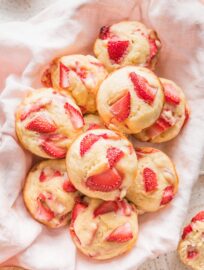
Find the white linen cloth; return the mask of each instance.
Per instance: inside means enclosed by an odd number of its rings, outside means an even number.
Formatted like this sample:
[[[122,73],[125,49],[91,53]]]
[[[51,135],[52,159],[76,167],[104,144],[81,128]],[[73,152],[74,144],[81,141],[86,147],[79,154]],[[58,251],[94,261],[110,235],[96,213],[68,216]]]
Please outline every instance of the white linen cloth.
[[[104,270],[106,266],[112,270],[135,270],[144,260],[172,250],[176,248],[182,224],[186,214],[192,187],[198,177],[204,146],[204,79],[203,75],[204,65],[204,4],[198,0],[173,0],[169,1],[159,0],[101,0],[96,1],[80,0],[60,0],[33,18],[25,22],[13,22],[0,25],[0,264],[6,262],[18,264],[32,270]],[[138,243],[131,252],[121,257],[105,262],[94,262],[76,253],[75,248],[69,236],[67,228],[58,230],[49,230],[33,220],[26,211],[22,201],[21,188],[25,177],[32,163],[32,155],[22,149],[18,143],[15,133],[15,119],[14,114],[17,106],[26,93],[36,87],[40,87],[40,74],[47,64],[57,56],[74,53],[92,53],[93,42],[101,26],[128,19],[140,20],[157,31],[163,45],[157,70],[158,75],[174,80],[183,88],[188,99],[191,110],[191,119],[180,135],[169,143],[162,144],[162,148],[172,158],[176,165],[180,179],[179,191],[174,201],[166,208],[154,214],[147,214],[140,217],[139,223],[140,227]]]

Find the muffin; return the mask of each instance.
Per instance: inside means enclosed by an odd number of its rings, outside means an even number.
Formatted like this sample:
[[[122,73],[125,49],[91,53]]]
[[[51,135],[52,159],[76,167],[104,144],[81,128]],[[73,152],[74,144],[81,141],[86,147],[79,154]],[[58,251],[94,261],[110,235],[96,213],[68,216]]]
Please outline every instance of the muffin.
[[[97,103],[98,113],[108,128],[116,130],[129,134],[139,133],[143,129],[152,125],[156,121],[160,114],[163,106],[164,98],[162,85],[156,75],[148,69],[142,67],[128,66],[117,70],[111,74],[104,80],[99,89],[97,97]]]
[[[182,236],[182,238],[179,243],[178,248],[178,253],[182,262],[187,266],[193,269],[194,270],[203,270],[204,268],[204,240],[203,242],[204,234],[204,211],[201,211],[192,219],[190,224],[184,228]]]
[[[189,117],[189,109],[183,92],[179,86],[172,81],[166,79],[160,78],[160,80],[163,86],[165,98],[165,102],[160,116],[155,123],[151,126],[143,130],[138,134],[135,135],[138,140],[145,141],[149,141],[155,143],[159,143],[168,141],[176,137],[180,132],[185,122]]]
[[[72,215],[70,229],[70,233],[74,242],[80,251],[91,258],[98,260],[106,260],[120,255],[130,250],[134,245],[136,241],[138,233],[138,225],[137,214],[133,206],[125,200],[117,201],[104,201],[96,199],[85,198],[85,201],[76,203],[73,210]]]
[[[168,156],[160,150],[148,147],[142,147],[136,148],[136,152],[138,159],[138,171],[137,175],[132,184],[129,188],[127,194],[127,198],[136,205],[136,208],[142,212],[153,212],[157,211],[165,206],[171,202],[175,195],[177,191],[178,187],[178,179],[177,175],[176,170],[172,162]]]
[[[34,219],[52,228],[58,228],[63,226],[67,224],[70,218],[70,214],[73,208],[76,199],[79,194],[73,185],[72,185],[67,176],[65,160],[50,160],[46,161],[43,161],[34,166],[29,173],[25,181],[23,192],[23,196],[26,207]]]
[[[105,128],[105,127],[102,121],[98,115],[94,114],[86,114],[84,117],[84,121],[85,123],[83,129],[84,133],[85,132],[89,130],[96,129],[100,129],[98,128],[102,129]]]
[[[100,30],[99,36],[96,40],[94,47],[94,52],[96,56],[105,66],[107,70],[112,71],[120,67],[130,65],[136,65],[146,67],[153,69],[157,63],[158,55],[161,47],[161,43],[155,31],[147,28],[144,24],[136,21],[124,21],[117,23],[110,26],[103,26]]]
[[[82,130],[84,123],[83,117],[79,108],[75,103],[71,96],[62,91],[60,92],[56,91],[51,88],[42,88],[31,92],[22,102],[19,106],[16,113],[16,132],[19,140],[24,147],[25,148],[34,154],[49,159],[64,158],[66,154],[67,149],[75,137],[82,133]]]
[[[77,104],[81,109],[83,113],[94,113],[96,110],[96,100],[95,102],[97,92],[100,85],[107,75],[107,71],[105,69],[103,64],[98,60],[94,57],[90,55],[82,55],[78,54],[76,55],[72,55],[64,56],[53,61],[50,67],[50,69],[45,71],[42,78],[42,82],[47,86],[47,81],[51,83],[52,87],[57,89],[64,90],[71,94]]]
[[[106,200],[111,200],[120,199],[124,197],[128,188],[131,184],[135,177],[137,172],[137,158],[131,143],[122,135],[118,133],[105,129],[93,129],[79,136],[70,147],[66,159],[67,169],[70,180],[77,189],[84,194],[90,197]]]

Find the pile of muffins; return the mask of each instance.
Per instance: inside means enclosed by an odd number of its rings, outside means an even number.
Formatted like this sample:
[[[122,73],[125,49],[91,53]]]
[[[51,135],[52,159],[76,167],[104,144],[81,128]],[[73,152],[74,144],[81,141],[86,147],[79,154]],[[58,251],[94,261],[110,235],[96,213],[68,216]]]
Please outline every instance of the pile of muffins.
[[[95,57],[90,55],[67,55],[54,60],[42,76],[42,81],[44,88],[34,90],[26,96],[18,108],[16,114],[16,132],[19,140],[23,147],[38,156],[47,159],[35,165],[28,174],[23,189],[23,196],[26,207],[34,219],[52,228],[57,228],[68,225],[71,236],[78,249],[84,254],[94,259],[101,260],[109,259],[120,255],[130,250],[134,246],[138,236],[138,215],[148,212],[154,212],[168,205],[174,197],[178,188],[178,178],[175,167],[169,157],[160,150],[150,147],[134,147],[130,140],[131,136],[140,141],[159,143],[169,141],[177,136],[189,117],[189,111],[184,93],[178,85],[172,81],[157,77],[153,70],[157,62],[161,44],[156,32],[135,21],[125,21],[108,26],[103,26],[95,43],[94,48]]]

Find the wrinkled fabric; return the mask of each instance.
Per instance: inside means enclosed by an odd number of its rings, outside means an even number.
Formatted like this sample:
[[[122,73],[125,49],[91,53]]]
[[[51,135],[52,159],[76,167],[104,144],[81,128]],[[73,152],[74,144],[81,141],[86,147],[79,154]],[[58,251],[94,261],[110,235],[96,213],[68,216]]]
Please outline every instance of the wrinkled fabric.
[[[177,1],[149,0],[144,1],[134,0],[104,0],[100,1],[76,0],[71,1],[61,0],[26,22],[12,22],[0,25],[0,169],[0,263],[11,262],[33,270],[104,270],[106,266],[112,270],[134,270],[144,261],[175,249],[177,245],[182,224],[186,215],[192,188],[198,177],[204,146],[204,121],[203,117],[204,91],[204,79],[202,75],[204,68],[204,6],[200,0]],[[43,70],[53,58],[61,55],[76,53],[93,54],[92,50],[94,41],[101,26],[128,19],[141,21],[157,31],[162,42],[162,48],[156,72],[159,76],[174,80],[182,87],[188,99],[191,110],[191,119],[178,137],[170,142],[155,146],[165,151],[173,160],[176,165],[180,181],[178,195],[168,207],[158,212],[141,216],[139,220],[139,237],[137,245],[126,255],[104,262],[95,262],[77,253],[68,233],[68,228],[57,230],[48,229],[32,219],[25,209],[22,199],[21,190],[25,177],[33,162],[32,155],[20,147],[15,134],[15,110],[22,98],[30,91],[41,86],[40,77]]]

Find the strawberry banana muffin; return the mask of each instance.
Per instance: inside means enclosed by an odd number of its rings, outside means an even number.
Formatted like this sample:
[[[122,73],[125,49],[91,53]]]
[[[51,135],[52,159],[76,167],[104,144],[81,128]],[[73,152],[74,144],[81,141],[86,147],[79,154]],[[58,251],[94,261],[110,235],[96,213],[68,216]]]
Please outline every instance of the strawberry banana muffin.
[[[123,136],[110,130],[102,129],[94,129],[96,130],[91,130],[79,136],[72,144],[67,154],[66,161],[68,173],[70,180],[76,188],[84,194],[90,197],[106,200],[113,200],[123,198],[126,194],[128,187],[132,184],[137,172],[137,158],[135,152],[131,143]]]
[[[92,113],[96,111],[96,103],[95,101],[97,92],[100,85],[107,75],[107,71],[105,69],[103,64],[98,60],[94,57],[90,55],[70,55],[68,56],[64,56],[53,61],[51,65],[50,70],[46,70],[42,78],[42,82],[46,85],[51,84],[54,88],[68,91],[72,96],[75,100],[77,104],[81,109],[83,113],[88,112]]]
[[[51,88],[44,88],[35,90],[26,97],[24,99],[18,108],[16,114],[16,132],[19,140],[26,149],[39,156],[52,159],[61,158],[65,157],[68,147],[75,137],[82,133],[82,130],[84,123],[83,117],[79,108],[71,97],[67,93],[62,91],[60,92],[56,91]]]
[[[135,21],[122,21],[122,22],[114,24],[111,26],[103,26],[100,30],[99,36],[96,41],[94,47],[94,52],[98,59],[103,62],[107,70],[111,71],[118,68],[122,66],[133,65],[137,65],[146,67],[154,69],[155,65],[157,61],[159,51],[161,47],[161,43],[155,31],[151,29],[146,28],[146,26],[139,22]]]
[[[203,270],[204,268],[204,211],[201,211],[192,219],[190,224],[184,228],[183,232],[182,237],[178,246],[178,253],[182,262],[186,265],[190,267],[194,270]]]
[[[96,129],[101,129],[105,128],[105,127],[102,121],[98,115],[92,114],[88,114],[84,116],[84,120],[85,124],[83,128],[84,133],[85,132],[89,130]]]
[[[135,204],[138,210],[142,212],[152,212],[156,211],[170,203],[174,197],[177,191],[178,187],[178,179],[176,171],[174,166],[172,162],[166,154],[159,150],[153,148],[145,147],[140,148],[136,148],[136,152],[138,160],[138,171],[137,175],[132,184],[129,188],[127,194],[127,198]]]
[[[97,107],[100,116],[108,128],[121,131],[128,134],[134,134],[139,132],[143,129],[152,125],[156,121],[160,114],[163,106],[164,98],[163,89],[159,80],[155,74],[146,68],[140,67],[128,66],[117,70],[111,74],[104,80],[99,89],[97,97]]]
[[[101,260],[109,259],[120,255],[130,250],[134,245],[137,239],[138,231],[138,225],[137,214],[133,205],[129,204],[126,200],[116,201],[104,201],[97,199],[84,198],[86,199],[82,202],[76,203],[73,210],[70,227],[70,233],[74,242],[80,251],[86,255],[94,259]]]
[[[179,133],[184,125],[185,121],[189,118],[189,111],[185,96],[181,88],[172,81],[166,79],[160,78],[160,80],[163,86],[165,98],[165,102],[160,116],[157,120],[152,126],[145,129],[140,133],[135,135],[137,139],[144,141],[149,141],[155,143],[159,143],[163,142],[168,141],[176,137]]]
[[[76,197],[80,195],[75,188],[71,183],[68,178],[66,168],[65,160],[47,160],[49,161],[44,161],[34,166],[29,173],[25,182],[23,192],[23,196],[25,204],[32,217],[38,221],[48,226],[53,228],[57,228],[63,226],[67,224],[70,218],[70,214],[73,208]]]

